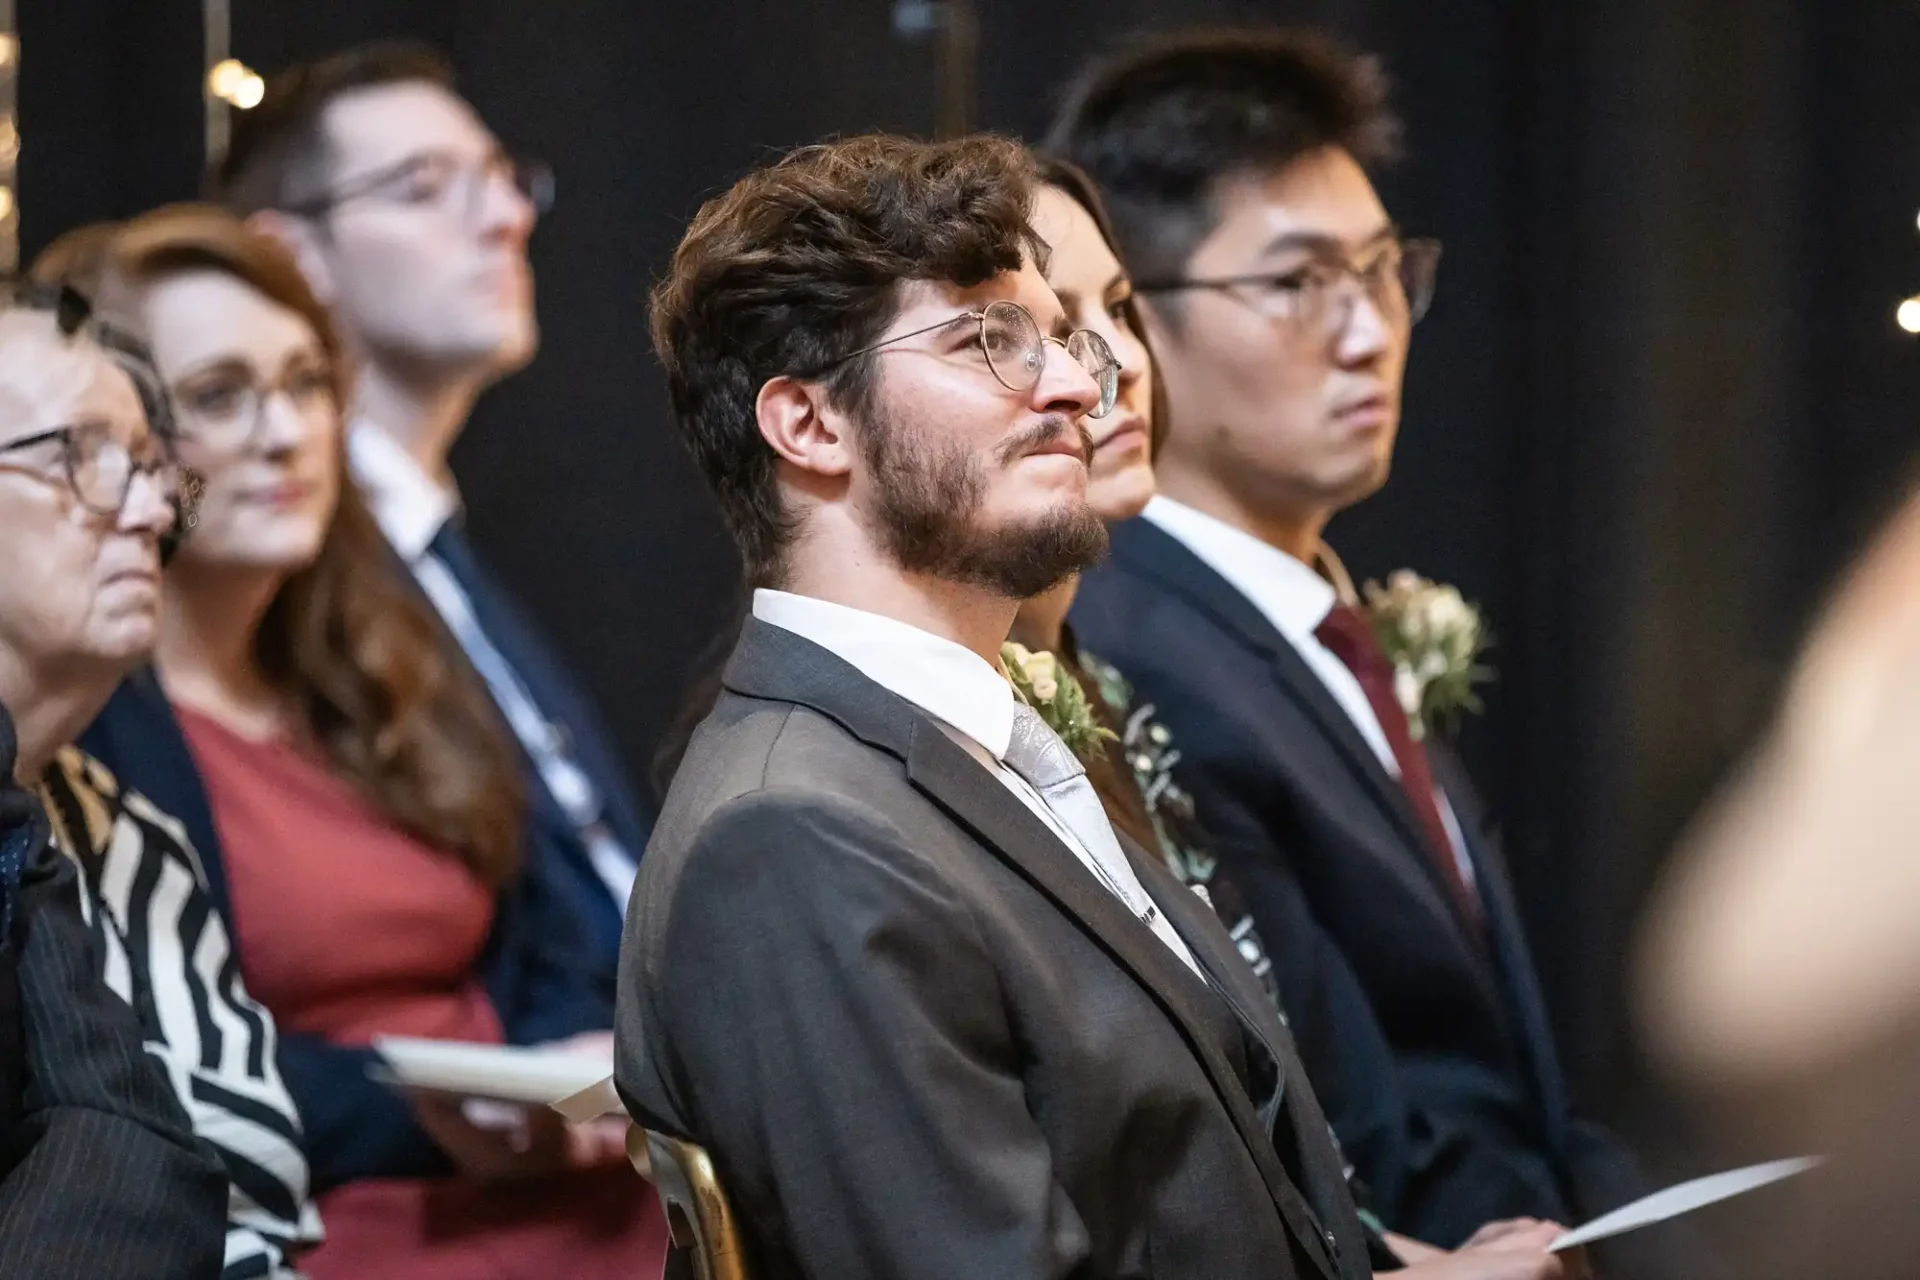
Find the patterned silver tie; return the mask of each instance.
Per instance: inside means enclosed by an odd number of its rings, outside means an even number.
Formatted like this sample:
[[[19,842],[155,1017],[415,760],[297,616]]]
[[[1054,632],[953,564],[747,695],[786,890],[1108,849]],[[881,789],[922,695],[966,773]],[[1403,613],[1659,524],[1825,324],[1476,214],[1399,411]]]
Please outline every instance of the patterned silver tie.
[[[1096,791],[1087,777],[1085,768],[1036,710],[1023,703],[1016,703],[1013,730],[1004,763],[1035,789],[1050,812],[1090,856],[1092,868],[1104,885],[1169,948],[1198,973],[1198,967],[1182,939],[1154,904],[1122,850]]]

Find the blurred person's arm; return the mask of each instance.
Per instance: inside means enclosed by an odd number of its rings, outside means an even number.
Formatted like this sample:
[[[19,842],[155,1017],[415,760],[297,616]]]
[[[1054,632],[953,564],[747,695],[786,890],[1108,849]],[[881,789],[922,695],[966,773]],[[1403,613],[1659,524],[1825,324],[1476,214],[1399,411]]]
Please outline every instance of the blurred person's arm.
[[[1765,1084],[1837,1062],[1920,1014],[1920,931],[1913,923],[1920,896],[1920,498],[1909,502],[1851,574],[1811,639],[1769,739],[1709,814],[1679,859],[1680,870],[1654,921],[1647,957],[1648,1021],[1656,1047],[1686,1075]]]

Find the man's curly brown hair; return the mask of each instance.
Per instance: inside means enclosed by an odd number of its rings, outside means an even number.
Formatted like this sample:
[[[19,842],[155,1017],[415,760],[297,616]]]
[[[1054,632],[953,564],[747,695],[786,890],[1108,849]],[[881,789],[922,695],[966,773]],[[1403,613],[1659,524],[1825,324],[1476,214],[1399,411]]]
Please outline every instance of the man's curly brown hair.
[[[1017,142],[984,134],[934,144],[890,135],[870,135],[801,148],[750,174],[700,209],[651,298],[652,333],[678,424],[715,496],[754,586],[779,584],[794,529],[777,490],[775,456],[760,436],[754,407],[761,387],[774,376],[821,377],[835,407],[858,415],[870,406],[873,357],[845,358],[880,339],[898,313],[900,284],[929,279],[969,288],[1046,255],[1028,223],[1038,178],[1032,156]]]

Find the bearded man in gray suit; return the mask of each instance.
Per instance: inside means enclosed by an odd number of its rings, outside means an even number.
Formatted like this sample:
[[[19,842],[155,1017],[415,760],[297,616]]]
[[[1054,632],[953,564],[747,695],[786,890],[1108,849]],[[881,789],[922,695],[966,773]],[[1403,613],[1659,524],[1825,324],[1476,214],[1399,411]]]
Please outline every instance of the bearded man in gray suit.
[[[678,421],[744,555],[755,598],[714,710],[695,733],[645,857],[626,925],[619,979],[617,1085],[636,1118],[707,1146],[735,1203],[757,1276],[941,1277],[1147,1276],[1204,1280],[1355,1279],[1369,1274],[1365,1243],[1327,1127],[1280,1020],[1206,905],[1113,831],[1070,751],[1009,684],[999,654],[1019,601],[1086,567],[1105,549],[1105,531],[1088,505],[1085,418],[1110,408],[1116,366],[1104,342],[1069,330],[1027,221],[1036,181],[1030,157],[1010,141],[981,137],[935,144],[871,136],[801,150],[749,176],[701,210],[653,298],[653,326]]]

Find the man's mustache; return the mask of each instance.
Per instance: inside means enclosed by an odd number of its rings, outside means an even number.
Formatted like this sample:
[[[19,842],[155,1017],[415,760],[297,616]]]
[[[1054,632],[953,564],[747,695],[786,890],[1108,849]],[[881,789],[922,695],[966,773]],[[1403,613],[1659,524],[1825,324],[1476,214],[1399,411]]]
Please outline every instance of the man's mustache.
[[[1054,413],[1003,443],[999,451],[999,460],[1004,466],[1026,455],[1063,441],[1070,441],[1076,446],[1083,465],[1090,465],[1093,449],[1092,438],[1084,422]]]

